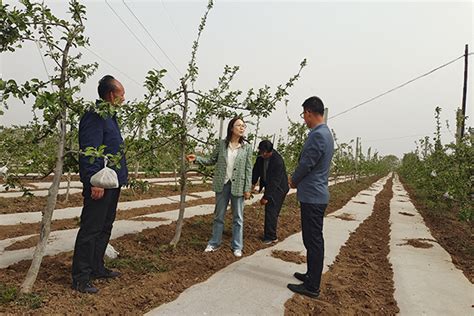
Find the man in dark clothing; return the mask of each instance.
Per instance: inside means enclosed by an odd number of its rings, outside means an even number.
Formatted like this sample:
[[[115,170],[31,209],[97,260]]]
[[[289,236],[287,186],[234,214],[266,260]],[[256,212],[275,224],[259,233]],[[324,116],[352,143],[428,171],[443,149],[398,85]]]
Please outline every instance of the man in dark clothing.
[[[121,186],[127,183],[128,172],[123,151],[123,142],[116,116],[103,117],[93,110],[85,113],[79,123],[79,144],[82,151],[89,147],[97,148],[102,145],[106,146],[104,154],[122,154],[119,168],[112,167],[117,173],[120,188],[112,189],[106,189],[92,186],[90,182],[91,177],[104,167],[104,158],[96,158],[91,164],[90,157],[81,155],[79,162],[80,168],[80,177],[83,184],[83,207],[80,220],[80,227],[75,244],[72,268],[73,289],[86,293],[95,293],[99,291],[91,283],[91,279],[104,278],[111,278],[119,276],[118,272],[107,269],[104,265],[104,255],[109,241],[116,212]],[[125,91],[121,83],[108,74],[99,81],[98,92],[101,99],[98,103],[105,101],[115,106],[119,106],[124,100]]]
[[[303,117],[307,127],[311,129],[302,150],[297,168],[289,180],[290,187],[297,188],[297,195],[301,208],[301,218],[303,242],[307,252],[307,270],[305,274],[297,272],[293,274],[303,284],[288,284],[288,288],[294,292],[315,298],[319,296],[321,276],[323,268],[324,256],[323,219],[325,210],[329,201],[328,179],[330,166],[334,149],[334,143],[332,135],[324,120],[324,103],[317,97],[311,97],[303,103]]]
[[[289,190],[288,179],[284,162],[281,156],[277,151],[273,149],[273,144],[267,140],[263,140],[258,146],[260,154],[254,165],[252,173],[252,183],[254,187],[260,178],[260,184],[259,186],[260,192],[265,188],[264,194],[260,202],[261,205],[265,205],[265,217],[263,243],[270,244],[278,241],[276,232],[278,217],[285,198]]]

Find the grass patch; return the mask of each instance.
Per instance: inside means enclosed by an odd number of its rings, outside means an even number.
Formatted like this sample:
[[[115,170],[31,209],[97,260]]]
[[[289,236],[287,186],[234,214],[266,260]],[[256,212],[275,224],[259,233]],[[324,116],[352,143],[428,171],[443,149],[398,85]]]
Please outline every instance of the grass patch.
[[[194,227],[207,227],[208,224],[209,226],[208,222],[204,221],[201,217],[201,219],[199,219],[192,223],[190,224]]]
[[[142,232],[138,232],[135,236],[135,241],[140,244],[145,241],[145,237]]]
[[[0,283],[0,304],[6,304],[16,299],[18,293],[18,289],[16,287],[7,285],[8,284]]]
[[[20,294],[17,287],[2,283],[0,283],[0,305],[6,305],[12,302],[14,302],[20,306],[24,306],[30,309],[36,309],[41,307],[43,303],[43,297],[36,293]]]
[[[194,247],[196,246],[199,247],[205,247],[206,243],[207,245],[207,240],[203,240],[202,237],[195,234],[193,234],[187,241],[188,244]]]
[[[26,294],[21,294],[18,298],[17,300],[19,305],[26,306],[30,308],[31,309],[37,309],[41,307],[43,303],[43,297],[40,295],[36,293],[30,293]]]

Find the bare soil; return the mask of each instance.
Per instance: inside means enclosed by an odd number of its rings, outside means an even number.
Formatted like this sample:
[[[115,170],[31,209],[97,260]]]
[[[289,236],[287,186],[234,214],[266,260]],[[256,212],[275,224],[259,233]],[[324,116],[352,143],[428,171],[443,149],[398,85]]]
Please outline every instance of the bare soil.
[[[389,219],[390,211],[389,207],[392,196],[392,180],[389,179],[381,192],[377,194],[372,214],[350,235],[349,239],[342,248],[328,272],[323,275],[321,287],[321,296],[317,299],[313,299],[296,294],[284,304],[286,308],[285,315],[393,315],[398,313],[399,309],[393,295],[394,294],[393,271],[387,257],[389,252],[390,228]]]
[[[433,245],[427,242],[417,239],[407,239],[405,244],[400,244],[403,245],[409,245],[416,248],[432,248],[433,246]]]
[[[167,221],[168,219],[160,217],[136,217],[138,218],[133,218],[129,220],[140,221],[150,221],[154,222],[159,221]]]
[[[299,264],[306,263],[306,256],[300,254],[300,252],[296,251],[273,250],[271,254],[273,258],[274,257],[280,259],[287,262],[291,262]]]
[[[43,211],[46,205],[47,197],[29,196],[24,197],[10,198],[0,198],[0,214],[6,214]],[[121,191],[120,202],[140,200],[167,196],[178,195],[179,191],[172,185],[167,186],[150,186],[150,190],[144,193],[134,192],[129,189]],[[82,193],[76,193],[74,194],[70,194],[68,201],[65,201],[65,195],[63,194],[59,195],[55,209],[82,206],[83,200]],[[211,186],[210,182],[205,184],[192,184],[188,186],[188,192],[193,193],[211,190]]]
[[[457,268],[461,269],[470,282],[474,284],[474,222],[467,222],[461,221],[458,215],[458,210],[455,208],[447,208],[440,212],[432,212],[423,201],[423,197],[419,195],[413,188],[400,177],[405,189],[409,194],[410,199],[422,216],[425,223],[433,236],[442,247],[451,255],[452,261]]]
[[[71,252],[44,258],[43,264],[34,288],[34,294],[41,302],[35,305],[25,303],[19,295],[14,300],[0,304],[0,313],[23,314],[142,314],[161,304],[174,300],[184,290],[197,283],[202,282],[221,269],[239,259],[234,257],[230,248],[231,234],[231,215],[228,211],[223,239],[223,247],[218,251],[211,253],[202,252],[211,234],[213,215],[197,216],[185,220],[181,240],[175,249],[168,246],[174,234],[175,224],[165,225],[136,234],[126,235],[112,241],[112,245],[120,252],[119,258],[108,261],[108,266],[121,271],[121,277],[115,280],[94,282],[101,291],[96,295],[88,295],[79,293],[70,289]],[[245,238],[244,257],[268,246],[262,243],[264,213],[261,205],[255,204],[245,208],[244,234]],[[299,207],[294,194],[287,197],[279,218],[278,237],[282,240],[300,230],[300,220]],[[372,178],[356,183],[342,183],[331,187],[331,199],[328,213],[339,209],[361,190],[365,189],[376,179]],[[23,261],[4,269],[0,269],[0,280],[4,288],[18,288],[28,269],[30,261]]]
[[[18,241],[12,244],[5,248],[6,251],[10,251],[15,250],[24,249],[32,247],[38,243],[39,239],[39,235],[35,235],[21,241]]]
[[[343,213],[343,214],[335,216],[333,217],[343,220],[348,221],[352,221],[356,220],[354,219],[352,214],[347,213]]]

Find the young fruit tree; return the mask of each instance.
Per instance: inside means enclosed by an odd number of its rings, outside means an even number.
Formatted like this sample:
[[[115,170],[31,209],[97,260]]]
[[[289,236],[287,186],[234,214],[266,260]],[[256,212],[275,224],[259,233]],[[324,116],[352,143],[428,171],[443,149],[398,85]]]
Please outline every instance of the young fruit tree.
[[[148,91],[139,109],[123,107],[122,112],[122,122],[134,131],[130,134],[137,134],[141,126],[143,137],[141,144],[150,144],[138,152],[140,156],[146,156],[151,160],[157,158],[156,149],[165,145],[168,151],[174,143],[176,151],[175,159],[179,162],[180,186],[180,206],[175,235],[169,244],[175,247],[179,241],[183,225],[187,190],[187,174],[190,169],[185,157],[198,143],[209,144],[214,137],[212,118],[228,119],[238,115],[245,117],[268,117],[279,102],[283,100],[288,94],[288,89],[293,86],[306,62],[304,59],[300,64],[299,71],[284,84],[277,86],[273,92],[269,85],[256,89],[250,89],[246,92],[231,89],[231,83],[239,70],[238,66],[225,66],[222,76],[218,80],[216,87],[205,91],[200,90],[195,87],[199,74],[199,69],[197,65],[197,56],[199,43],[205,27],[209,13],[213,6],[213,1],[209,1],[205,12],[198,27],[197,37],[192,46],[191,55],[186,72],[180,80],[180,86],[174,91],[165,89],[161,82],[161,78],[165,75],[165,71],[151,70],[148,74],[145,86]]]
[[[2,52],[8,51],[13,52],[21,47],[24,42],[31,41],[35,42],[46,49],[44,55],[47,59],[55,64],[54,72],[47,81],[32,79],[22,84],[18,84],[13,80],[1,80],[0,85],[2,93],[2,100],[5,104],[10,96],[15,97],[25,102],[29,102],[30,97],[34,98],[33,111],[42,111],[43,122],[36,121],[40,131],[46,135],[56,135],[57,144],[54,161],[54,177],[48,193],[47,204],[43,212],[38,244],[35,249],[31,265],[21,288],[21,292],[26,293],[31,292],[41,264],[51,227],[51,221],[56,202],[66,154],[66,138],[68,126],[76,126],[80,114],[86,107],[84,100],[76,96],[81,87],[97,68],[97,64],[80,64],[81,56],[80,49],[89,45],[88,38],[84,36],[85,7],[77,1],[73,0],[69,3],[69,19],[65,20],[55,16],[45,4],[25,0],[21,0],[22,8],[11,7],[6,4],[2,4],[0,13],[2,24],[2,40],[0,48]]]

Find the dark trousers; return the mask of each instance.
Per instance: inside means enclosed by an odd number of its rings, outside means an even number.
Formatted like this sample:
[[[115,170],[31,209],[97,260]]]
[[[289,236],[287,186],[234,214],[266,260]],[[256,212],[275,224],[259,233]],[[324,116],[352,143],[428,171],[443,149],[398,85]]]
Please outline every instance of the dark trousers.
[[[276,232],[278,219],[281,209],[286,196],[287,195],[282,193],[281,195],[276,195],[271,198],[265,206],[265,211],[264,234],[264,239],[274,240],[278,238]]]
[[[319,291],[323,267],[324,257],[323,219],[327,204],[315,204],[301,203],[301,218],[303,242],[307,252],[307,278],[305,282],[305,287],[312,291]]]
[[[105,189],[104,196],[98,200],[91,199],[91,187],[85,185],[83,191],[84,203],[80,220],[80,228],[76,239],[73,258],[72,271],[72,275],[73,281],[86,281],[90,280],[91,275],[99,275],[105,272],[104,262],[103,258],[110,238],[113,224],[116,214],[117,205],[120,193],[120,188],[116,189]]]

